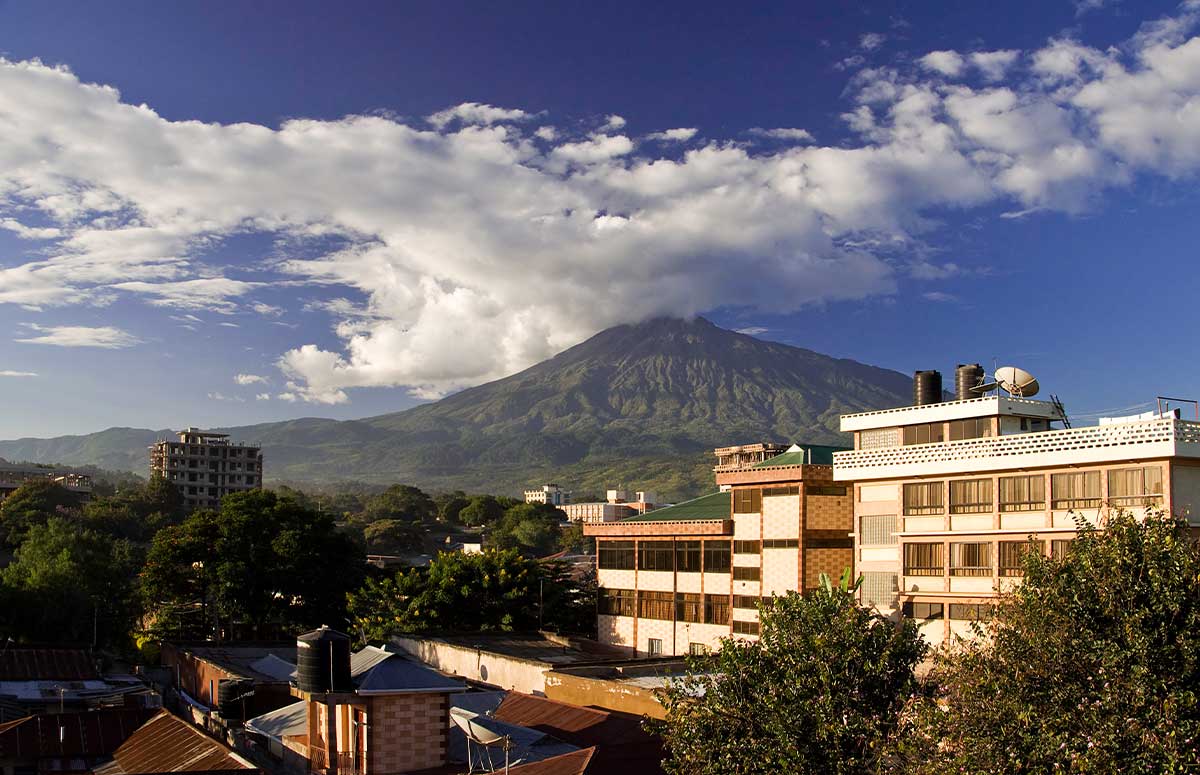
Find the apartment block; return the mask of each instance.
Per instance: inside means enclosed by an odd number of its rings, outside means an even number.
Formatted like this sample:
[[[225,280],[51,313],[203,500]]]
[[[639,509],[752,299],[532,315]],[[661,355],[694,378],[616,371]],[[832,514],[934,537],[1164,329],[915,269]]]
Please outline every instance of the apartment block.
[[[550,483],[534,489],[525,490],[523,494],[525,503],[538,503],[559,506],[570,503],[571,493],[562,489],[556,484]]]
[[[833,454],[833,481],[853,491],[854,565],[864,578],[860,600],[888,615],[916,617],[926,638],[936,646],[954,635],[971,637],[973,620],[987,618],[996,595],[1020,580],[1022,552],[1060,553],[1077,534],[1076,518],[1100,527],[1114,510],[1165,509],[1200,524],[1200,422],[1181,420],[1176,411],[1105,420],[1098,426],[1072,428],[1060,403],[1002,394],[976,396],[960,390],[959,400],[941,401],[940,378],[934,401],[911,406],[842,416],[840,429],[854,436],[854,449]]]
[[[159,440],[150,449],[151,473],[161,475],[179,489],[186,505],[193,508],[216,507],[226,494],[262,488],[263,458],[261,447],[230,442],[228,434],[205,432],[193,427],[179,432],[177,441]]]
[[[853,560],[851,537],[853,510],[849,487],[833,482],[832,454],[838,447],[793,446],[771,456],[733,462],[719,450],[715,482],[722,490],[696,499],[610,523],[585,525],[585,534],[596,537],[600,604],[598,628],[600,642],[625,647],[637,655],[678,655],[715,648],[723,636],[758,637],[758,603],[764,598],[815,587],[822,572],[837,577]]]

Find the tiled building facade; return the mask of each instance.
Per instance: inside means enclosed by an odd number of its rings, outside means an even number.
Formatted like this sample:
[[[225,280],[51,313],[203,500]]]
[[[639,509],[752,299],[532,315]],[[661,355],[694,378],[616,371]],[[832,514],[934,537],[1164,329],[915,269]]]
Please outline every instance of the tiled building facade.
[[[194,427],[180,432],[178,441],[159,440],[150,450],[152,474],[162,476],[179,490],[186,505],[193,508],[216,508],[224,494],[262,488],[263,458],[260,447],[230,442],[227,434],[203,432]]]

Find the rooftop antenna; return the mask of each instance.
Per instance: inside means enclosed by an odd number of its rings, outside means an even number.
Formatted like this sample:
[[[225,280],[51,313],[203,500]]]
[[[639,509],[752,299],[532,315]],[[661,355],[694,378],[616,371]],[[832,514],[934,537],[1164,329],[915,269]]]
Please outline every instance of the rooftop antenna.
[[[1032,397],[1039,392],[1040,386],[1036,378],[1031,373],[1014,366],[1004,366],[995,370],[994,378],[998,386],[1013,396],[1024,398]]]
[[[480,722],[479,715],[459,707],[451,707],[450,712],[451,721],[464,732],[467,741],[469,773],[473,773],[475,769],[475,762],[471,754],[471,741],[484,747],[484,753],[487,757],[487,769],[494,772],[496,768],[491,759],[490,747],[499,745],[505,754],[504,773],[509,771],[509,758],[512,747],[510,736],[499,734]]]

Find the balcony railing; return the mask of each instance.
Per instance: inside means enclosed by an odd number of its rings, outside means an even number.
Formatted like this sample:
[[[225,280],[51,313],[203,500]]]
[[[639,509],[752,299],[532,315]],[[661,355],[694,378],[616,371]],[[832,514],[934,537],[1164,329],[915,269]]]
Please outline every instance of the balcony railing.
[[[1127,459],[1144,459],[1175,456],[1200,457],[1200,423],[1167,418],[1109,425],[1039,432],[956,441],[834,453],[834,480],[893,478],[1090,463]]]
[[[365,765],[363,759],[364,754],[356,754],[348,752],[337,752],[334,756],[337,771],[339,775],[365,775]],[[318,748],[309,748],[310,770],[314,772],[321,771],[328,771],[330,764],[330,755],[326,750]]]

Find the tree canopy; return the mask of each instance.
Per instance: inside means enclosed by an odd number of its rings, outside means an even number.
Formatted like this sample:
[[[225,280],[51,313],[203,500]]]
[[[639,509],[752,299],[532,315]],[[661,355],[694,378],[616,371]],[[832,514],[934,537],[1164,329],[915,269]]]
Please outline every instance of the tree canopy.
[[[365,502],[364,517],[368,522],[385,519],[413,522],[433,522],[437,516],[437,507],[430,496],[418,488],[409,485],[397,484]]]
[[[688,674],[660,694],[667,718],[650,726],[661,734],[670,757],[663,763],[668,773],[683,775],[725,775],[795,773],[858,773],[872,771],[879,762],[905,703],[917,686],[913,670],[927,649],[911,619],[898,625],[856,603],[846,575],[839,587],[824,579],[821,587],[803,596],[794,592],[762,602],[759,641],[725,638],[718,653],[688,657]]]
[[[24,483],[0,502],[0,539],[14,547],[19,545],[33,526],[46,524],[52,516],[69,516],[79,513],[80,496],[48,478],[37,478]]]
[[[502,517],[493,525],[488,535],[488,542],[491,547],[501,549],[515,549],[532,556],[545,556],[560,551],[566,515],[562,510],[550,504],[532,503],[519,503],[505,510]]]

